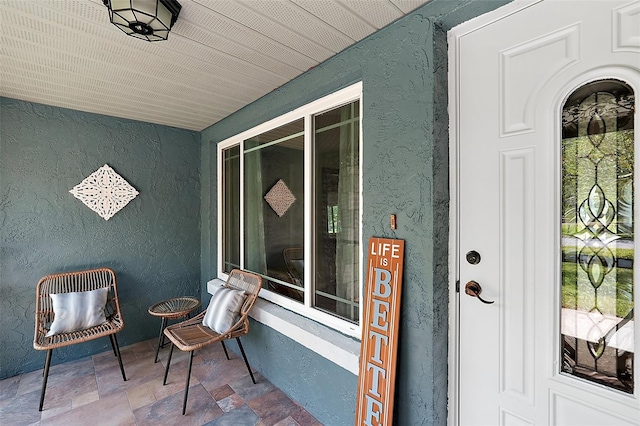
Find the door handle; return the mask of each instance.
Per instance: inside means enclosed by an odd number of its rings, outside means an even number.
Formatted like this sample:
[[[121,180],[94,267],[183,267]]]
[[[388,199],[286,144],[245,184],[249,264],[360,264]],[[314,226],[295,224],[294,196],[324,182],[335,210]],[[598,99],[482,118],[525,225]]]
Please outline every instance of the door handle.
[[[496,301],[488,301],[483,299],[480,295],[482,289],[480,285],[480,284],[475,281],[471,280],[465,286],[465,293],[470,296],[475,297],[476,297],[482,302],[486,304],[492,304]]]

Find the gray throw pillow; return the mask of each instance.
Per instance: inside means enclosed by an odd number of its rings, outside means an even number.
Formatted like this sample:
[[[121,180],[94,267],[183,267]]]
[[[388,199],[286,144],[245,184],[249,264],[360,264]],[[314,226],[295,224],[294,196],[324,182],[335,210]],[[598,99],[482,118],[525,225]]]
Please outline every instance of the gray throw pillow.
[[[46,336],[51,336],[57,334],[72,332],[93,327],[102,324],[106,322],[105,307],[108,292],[108,288],[102,288],[90,291],[50,294],[52,300],[54,315],[54,320]]]
[[[246,295],[244,291],[221,287],[212,296],[208,306],[207,311],[203,319],[204,325],[221,334],[229,330],[237,320],[239,315],[240,310],[244,302]]]

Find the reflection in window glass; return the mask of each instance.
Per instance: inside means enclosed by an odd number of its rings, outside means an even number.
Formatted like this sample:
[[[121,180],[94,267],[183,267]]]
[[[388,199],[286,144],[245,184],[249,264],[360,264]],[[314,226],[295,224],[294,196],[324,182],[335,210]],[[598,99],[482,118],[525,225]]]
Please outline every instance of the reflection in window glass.
[[[219,146],[221,169],[219,188],[223,191],[219,209],[221,224],[221,264],[219,279],[236,266],[263,276],[262,297],[350,335],[357,336],[360,313],[359,303],[361,288],[361,262],[360,123],[360,107],[361,85],[357,84],[323,98],[321,102],[313,103],[221,142]]]
[[[634,181],[634,93],[628,85],[616,80],[604,80],[591,83],[575,91],[565,104],[563,112],[562,169],[562,299],[561,320],[562,348],[562,372],[629,393],[634,391],[634,308],[633,285],[634,231],[633,213]]]
[[[223,271],[228,273],[235,268],[240,268],[240,213],[239,209],[240,203],[240,163],[239,146],[236,146],[223,150],[222,178],[223,192],[223,222],[222,236],[223,246]]]
[[[315,200],[316,218],[323,218],[315,223],[315,302],[315,307],[356,322],[359,316],[359,227],[360,214],[359,204],[359,102],[355,102],[314,117]]]
[[[263,275],[266,279],[264,286],[269,290],[298,301],[303,302],[304,287],[302,276],[291,270],[291,261],[292,249],[304,247],[304,121],[301,119],[294,122],[269,131],[244,141],[244,269]],[[302,250],[299,250],[296,261],[303,264]]]

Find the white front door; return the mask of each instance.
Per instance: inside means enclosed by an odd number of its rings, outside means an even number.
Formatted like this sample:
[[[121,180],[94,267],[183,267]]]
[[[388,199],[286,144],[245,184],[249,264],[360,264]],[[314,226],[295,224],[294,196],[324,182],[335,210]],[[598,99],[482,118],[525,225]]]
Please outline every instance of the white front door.
[[[640,425],[640,328],[632,313],[640,306],[640,278],[633,271],[634,255],[639,246],[632,234],[640,202],[634,199],[640,187],[632,166],[638,162],[638,98],[640,94],[640,2],[631,0],[571,1],[545,0],[525,5],[476,28],[466,27],[449,38],[456,52],[454,115],[456,164],[457,274],[460,289],[456,299],[458,347],[457,397],[457,418],[460,425]]]

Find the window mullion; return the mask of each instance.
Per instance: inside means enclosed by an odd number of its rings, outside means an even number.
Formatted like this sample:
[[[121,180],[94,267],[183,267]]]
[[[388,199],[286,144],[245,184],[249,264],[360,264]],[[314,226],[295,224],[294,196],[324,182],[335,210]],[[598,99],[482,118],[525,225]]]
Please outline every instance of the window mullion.
[[[312,299],[314,290],[313,279],[315,269],[313,249],[314,245],[313,224],[313,196],[314,192],[313,185],[313,135],[312,116],[308,113],[304,118],[304,222],[304,257],[306,266],[304,269],[304,305],[308,307],[312,306]]]
[[[359,101],[359,119],[356,131],[358,135],[359,147],[358,145],[359,181],[358,185],[359,191],[358,201],[359,203],[359,215],[358,219],[359,227],[359,233],[358,237],[360,242],[359,257],[359,267],[361,272],[364,264],[364,251],[363,247],[367,247],[363,239],[363,231],[362,227],[363,221],[363,140],[363,102]],[[358,286],[359,290],[359,299],[361,303],[359,311],[359,315],[358,324],[362,324],[364,318],[363,314],[364,310],[362,307],[364,306],[364,274],[360,273]]]
[[[221,142],[218,153],[235,145],[239,153],[239,160],[233,160],[236,178],[239,182],[238,195],[230,197],[239,212],[226,212],[234,221],[231,228],[240,235],[233,253],[239,253],[238,265],[243,269],[256,269],[268,280],[261,297],[354,337],[359,337],[362,310],[349,306],[362,300],[362,275],[363,250],[349,249],[351,241],[361,245],[362,235],[362,103],[358,101],[362,95],[361,84],[357,84]],[[267,207],[258,186],[264,192],[271,181],[280,177],[298,198],[289,214],[277,219]],[[261,244],[254,244],[247,232],[260,240],[259,229],[254,231],[254,225],[262,223],[260,219],[253,220],[254,204],[256,208],[264,207],[269,226]],[[225,164],[220,153],[218,181],[218,202],[219,218],[224,218],[225,211],[221,211]],[[294,248],[303,246],[303,256],[298,252],[293,264],[283,251],[284,263],[278,261],[277,251],[280,246]],[[224,226],[218,225],[218,247],[221,269],[220,278],[224,278]],[[271,249],[272,265],[264,252],[266,265],[252,263],[254,259],[263,259],[261,251],[254,253],[254,248],[263,246]],[[347,222],[349,235],[339,235],[338,223],[340,218]],[[267,177],[264,183],[255,184],[253,171],[264,173],[257,178]],[[340,236],[341,251],[333,253],[331,243],[337,244]],[[303,275],[293,276],[292,268],[298,269],[301,263]],[[326,228],[328,219],[333,221],[333,233]],[[339,186],[338,174],[344,174],[344,186]],[[275,243],[268,247],[268,236],[273,237]],[[260,155],[263,161],[253,162],[255,155]],[[344,208],[341,218],[338,209],[340,202]],[[336,261],[338,255],[345,260],[340,263]],[[338,162],[344,156],[347,163]]]
[[[222,188],[224,187],[223,183],[224,149],[218,144],[216,157],[217,165],[217,185],[218,189],[217,194],[217,223],[216,227],[217,231],[217,241],[216,245],[217,249],[217,265],[216,276],[219,277],[224,270],[224,260],[223,251],[224,241],[222,237],[223,233],[223,198],[224,192]]]
[[[244,218],[244,187],[244,157],[245,159],[244,150],[244,140],[241,140],[239,144],[240,158],[240,197],[239,195],[240,203],[239,213],[240,217],[240,234],[239,232],[240,239],[239,243],[240,251],[240,256],[239,261],[241,270],[244,270],[245,266],[244,239],[244,229],[245,225]]]

